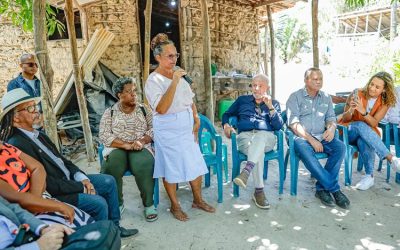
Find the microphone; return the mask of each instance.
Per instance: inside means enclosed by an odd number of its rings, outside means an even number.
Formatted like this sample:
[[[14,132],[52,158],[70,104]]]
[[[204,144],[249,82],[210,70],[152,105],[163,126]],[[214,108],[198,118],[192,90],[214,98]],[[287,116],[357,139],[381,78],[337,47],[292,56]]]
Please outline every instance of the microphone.
[[[190,86],[193,82],[193,80],[186,74],[187,75],[183,75],[182,78],[184,78],[188,83]],[[174,71],[179,70],[177,69],[182,69],[178,66],[174,66]]]

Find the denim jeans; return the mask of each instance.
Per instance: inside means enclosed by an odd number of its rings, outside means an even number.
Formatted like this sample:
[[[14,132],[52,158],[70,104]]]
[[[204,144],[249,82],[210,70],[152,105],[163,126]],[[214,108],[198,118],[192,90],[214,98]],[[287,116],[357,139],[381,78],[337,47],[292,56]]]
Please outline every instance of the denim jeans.
[[[87,175],[90,181],[93,185],[96,191],[96,195],[93,195],[81,193],[78,196],[78,207],[92,216],[96,221],[101,220],[112,220],[118,227],[121,216],[119,208],[117,188],[115,179],[112,176],[104,174],[93,174],[91,175]]]
[[[359,151],[359,157],[361,157],[365,168],[366,174],[371,175],[373,174],[375,156],[375,152],[378,155],[379,159],[383,159],[391,153],[386,147],[377,133],[368,125],[365,122],[359,121],[356,122],[352,122],[349,126],[348,129],[349,143],[358,147]]]
[[[339,187],[338,180],[340,167],[345,155],[345,145],[339,139],[335,138],[330,142],[324,141],[326,140],[321,141],[323,148],[323,152],[328,155],[327,161],[324,168],[321,164],[317,158],[316,158],[314,149],[308,141],[300,137],[295,136],[294,145],[295,151],[302,161],[313,177],[317,179],[316,188],[317,191],[324,190],[328,191],[332,193],[340,190],[340,185]]]

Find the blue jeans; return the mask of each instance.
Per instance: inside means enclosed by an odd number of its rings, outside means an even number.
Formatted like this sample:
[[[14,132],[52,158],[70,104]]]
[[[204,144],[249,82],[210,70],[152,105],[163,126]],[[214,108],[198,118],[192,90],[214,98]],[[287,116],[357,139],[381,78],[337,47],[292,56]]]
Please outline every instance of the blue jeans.
[[[96,195],[93,195],[81,193],[78,196],[78,207],[92,216],[96,221],[103,220],[112,220],[118,227],[121,216],[119,208],[117,188],[115,179],[111,176],[106,174],[94,174],[90,175],[87,175],[94,187],[96,191]]]
[[[295,136],[294,145],[295,151],[300,158],[303,162],[305,166],[310,172],[313,177],[317,179],[316,188],[317,191],[324,190],[328,191],[332,193],[340,190],[340,185],[339,187],[338,180],[340,167],[345,155],[345,145],[339,139],[335,138],[330,142],[324,141],[326,140],[321,141],[323,148],[323,152],[328,155],[327,161],[324,168],[321,164],[317,158],[316,158],[314,149],[308,141],[300,137]]]
[[[386,147],[376,132],[368,125],[365,122],[359,121],[353,122],[349,125],[348,129],[349,143],[358,147],[359,151],[359,157],[361,157],[365,168],[366,174],[371,175],[373,174],[374,165],[375,157],[375,153],[378,155],[379,159],[383,159],[391,153]]]

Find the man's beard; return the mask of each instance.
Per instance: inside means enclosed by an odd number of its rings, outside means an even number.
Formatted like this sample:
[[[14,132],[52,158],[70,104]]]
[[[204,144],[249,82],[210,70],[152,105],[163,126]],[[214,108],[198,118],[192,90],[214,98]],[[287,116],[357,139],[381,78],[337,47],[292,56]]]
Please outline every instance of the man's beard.
[[[32,128],[38,130],[36,129],[40,129],[42,127],[40,122],[36,123],[34,123],[32,124]]]

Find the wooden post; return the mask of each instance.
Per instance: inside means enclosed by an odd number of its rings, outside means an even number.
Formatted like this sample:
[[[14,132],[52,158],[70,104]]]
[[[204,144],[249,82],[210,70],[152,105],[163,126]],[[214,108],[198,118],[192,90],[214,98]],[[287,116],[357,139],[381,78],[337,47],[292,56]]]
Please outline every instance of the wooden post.
[[[268,27],[269,25],[270,34],[270,38],[271,52],[270,50],[271,55],[270,59],[271,69],[270,82],[271,80],[271,95],[272,99],[275,99],[276,88],[275,81],[275,38],[273,24],[271,9],[270,5],[267,5]]]
[[[396,0],[392,2],[391,7],[390,27],[390,41],[393,41],[394,39],[397,35],[397,0]]]
[[[356,21],[353,32],[353,36],[356,32],[357,34],[357,30],[359,21],[359,16],[357,16],[356,19]]]
[[[366,19],[365,33],[368,33],[369,19],[369,14],[367,14]]]
[[[378,31],[378,38],[381,34],[381,30],[382,20],[383,15],[381,11],[379,19],[377,33]]]
[[[80,14],[80,18],[81,24],[82,35],[85,47],[87,46],[89,39],[88,29],[87,20],[87,13],[85,8],[84,8],[80,5],[79,4],[77,0],[73,0],[73,1],[75,5],[78,9]]]
[[[46,133],[55,145],[59,146],[58,140],[56,120],[53,110],[52,102],[53,98],[52,93],[52,82],[54,73],[51,64],[50,59],[48,55],[47,40],[47,27],[45,23],[45,12],[46,0],[33,0],[33,4],[32,8],[33,10],[35,51],[38,64],[41,82],[41,92],[42,100],[43,116],[44,126]]]
[[[39,63],[42,67],[41,69],[46,79],[47,85],[48,83],[50,93],[52,93],[53,81],[54,72],[51,65],[50,59],[48,54],[47,43],[47,27],[45,23],[46,1],[44,0],[34,0],[32,8],[33,12],[34,28],[34,33],[35,53]]]
[[[265,20],[264,25],[264,32],[265,36],[264,43],[265,41],[264,46],[265,53],[264,56],[264,71],[266,75],[269,75],[268,64],[268,59],[269,55],[268,50],[269,50],[268,45],[268,24]]]
[[[214,112],[213,91],[211,73],[211,52],[210,37],[209,18],[208,13],[207,0],[201,0],[201,4],[203,29],[203,57],[204,77],[204,81],[206,97],[206,105],[207,103],[206,115],[213,124],[214,122]]]
[[[312,0],[312,33],[313,53],[313,65],[315,68],[319,68],[319,57],[318,38],[318,0]]]
[[[143,82],[143,86],[145,85],[147,78],[149,74],[150,60],[150,52],[151,32],[151,22],[152,4],[152,0],[147,0],[146,3],[146,9],[144,10],[145,24],[145,32],[144,41],[145,45],[144,58]]]
[[[77,96],[80,113],[81,118],[84,137],[85,139],[88,162],[92,162],[95,161],[94,154],[94,150],[92,136],[89,123],[88,110],[87,112],[86,100],[83,91],[83,83],[82,79],[81,70],[79,67],[78,51],[77,48],[76,35],[74,23],[74,16],[73,11],[72,0],[66,0],[65,3],[65,10],[64,8],[66,18],[71,50],[73,69],[73,73],[75,81],[76,96]]]

